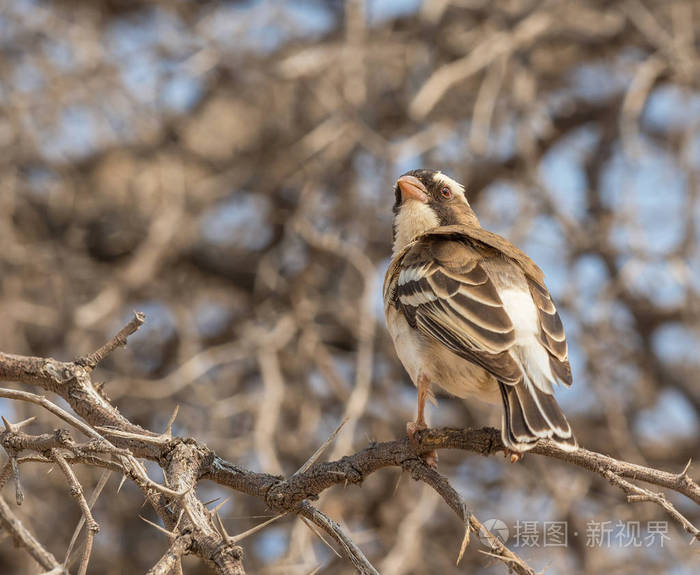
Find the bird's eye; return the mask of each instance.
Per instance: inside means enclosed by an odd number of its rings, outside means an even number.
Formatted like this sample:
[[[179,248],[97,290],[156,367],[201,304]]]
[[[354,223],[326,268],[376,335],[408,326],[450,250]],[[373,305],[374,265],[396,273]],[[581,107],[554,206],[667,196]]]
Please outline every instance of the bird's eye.
[[[441,194],[443,198],[449,199],[452,195],[452,193],[449,187],[443,187],[441,190]]]

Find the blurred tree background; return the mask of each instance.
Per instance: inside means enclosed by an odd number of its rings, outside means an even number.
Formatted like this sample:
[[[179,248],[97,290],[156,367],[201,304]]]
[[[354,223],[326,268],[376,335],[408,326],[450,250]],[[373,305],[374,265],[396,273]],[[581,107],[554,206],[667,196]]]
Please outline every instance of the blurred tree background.
[[[147,313],[146,325],[97,371],[106,393],[132,421],[161,432],[176,404],[181,406],[174,432],[197,437],[227,459],[256,470],[290,475],[323,442],[346,414],[351,417],[328,454],[335,459],[369,443],[402,436],[415,408],[415,390],[397,360],[382,317],[381,284],[391,250],[392,185],[398,175],[416,167],[438,168],[463,183],[484,226],[513,240],[543,268],[567,329],[575,384],[557,395],[583,447],[678,473],[697,452],[700,427],[700,60],[700,4],[697,0],[555,1],[424,0],[187,2],[3,0],[0,4],[0,342],[2,351],[69,359],[92,350],[118,330],[134,309]],[[532,455],[517,465],[458,452],[441,452],[441,468],[482,519],[500,518],[514,534],[516,521],[567,521],[569,546],[518,548],[523,559],[548,573],[696,573],[699,557],[684,533],[669,521],[667,541],[650,546],[588,545],[589,522],[640,520],[642,524],[667,517],[650,503],[631,503],[597,476]],[[461,524],[432,491],[391,469],[375,473],[360,487],[335,487],[324,494],[319,507],[344,524],[382,574],[505,573],[473,540],[460,567],[454,564],[463,533]],[[94,507],[100,529],[89,572],[111,574],[144,572],[164,553],[167,538],[138,517],[157,518],[130,481],[118,494],[114,477]],[[243,542],[248,573],[352,573],[351,565],[338,558],[299,520],[286,517]],[[16,512],[57,557],[62,558],[80,514],[60,475],[26,464],[23,473],[26,501]],[[230,534],[246,530],[270,514],[259,500],[203,483],[202,499],[230,498],[220,512]],[[441,397],[430,423],[457,426],[499,425],[499,415],[484,406]],[[0,541],[0,573],[38,573],[38,567],[6,537]],[[29,430],[38,434],[57,425],[48,413],[1,399],[0,413],[14,420],[39,415]],[[669,498],[698,525],[698,509],[680,496]],[[100,472],[78,466],[75,471],[88,489]],[[204,573],[203,563],[186,560],[185,573]]]

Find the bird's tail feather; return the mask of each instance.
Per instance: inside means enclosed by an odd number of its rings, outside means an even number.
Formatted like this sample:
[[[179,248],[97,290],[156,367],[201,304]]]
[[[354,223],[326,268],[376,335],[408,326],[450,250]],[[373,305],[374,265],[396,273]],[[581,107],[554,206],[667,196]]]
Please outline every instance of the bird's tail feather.
[[[550,439],[562,448],[571,451],[577,449],[577,444],[570,426],[555,399],[552,395],[541,390],[525,379],[515,385],[499,383],[504,406],[502,436],[505,446],[513,451],[520,452],[528,450],[535,446],[539,439]]]

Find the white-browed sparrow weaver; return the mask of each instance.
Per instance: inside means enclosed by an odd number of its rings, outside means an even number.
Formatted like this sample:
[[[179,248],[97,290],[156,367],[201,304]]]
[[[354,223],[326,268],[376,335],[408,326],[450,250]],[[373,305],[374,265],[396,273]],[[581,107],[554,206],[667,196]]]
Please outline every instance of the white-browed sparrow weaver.
[[[570,426],[553,396],[554,383],[571,385],[572,378],[563,326],[545,284],[542,271],[525,254],[504,238],[482,228],[467,200],[463,186],[438,171],[416,170],[399,177],[395,187],[393,258],[386,274],[383,292],[386,321],[399,358],[418,390],[418,411],[416,421],[406,425],[411,439],[416,430],[426,427],[424,405],[433,384],[458,397],[475,396],[488,402],[503,404],[502,439],[513,461],[543,438],[551,439],[564,449],[573,450],[577,445]]]

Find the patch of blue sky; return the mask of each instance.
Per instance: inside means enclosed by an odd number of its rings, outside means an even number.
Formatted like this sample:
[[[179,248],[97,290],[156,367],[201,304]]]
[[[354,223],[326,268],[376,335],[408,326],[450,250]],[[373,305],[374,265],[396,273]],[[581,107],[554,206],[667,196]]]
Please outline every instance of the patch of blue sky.
[[[461,130],[456,125],[449,135],[446,135],[438,141],[431,155],[435,158],[436,165],[440,166],[444,164],[457,164],[466,162],[472,160],[473,156],[468,149],[465,149],[464,142],[468,136],[468,130]]]
[[[310,253],[308,245],[298,237],[288,233],[283,245],[280,262],[281,273],[287,276],[292,276],[302,272],[307,267],[309,259]]]
[[[403,146],[399,154],[395,157],[392,169],[396,179],[401,175],[411,170],[423,168],[423,154],[416,148],[409,146]]]
[[[116,58],[126,58],[130,56],[141,56],[157,47],[159,36],[159,21],[157,9],[152,8],[139,11],[114,20],[109,24],[105,34],[106,40],[106,47]]]
[[[199,101],[203,92],[201,79],[194,76],[175,72],[172,76],[163,82],[160,94],[160,100],[165,109],[178,113],[183,113],[192,109]]]
[[[4,398],[0,398],[0,414],[11,422],[14,422],[16,412],[14,406],[14,402],[8,399]]]
[[[253,546],[255,553],[267,563],[272,562],[282,557],[286,551],[289,543],[289,533],[284,527],[270,526],[261,531],[254,539]]]
[[[129,141],[142,126],[134,125],[133,107],[131,101],[121,93],[113,93],[107,101],[101,103],[100,113],[102,118],[109,126],[116,140],[125,141]]]
[[[516,149],[517,141],[517,132],[516,130],[517,122],[515,118],[505,119],[501,125],[492,127],[488,143],[488,154],[490,158],[502,161],[506,161],[514,156]]]
[[[318,195],[311,209],[310,221],[312,221],[315,228],[321,231],[331,231],[337,234],[337,223],[336,214],[345,208],[341,204],[342,197],[330,189],[320,186],[318,189]]]
[[[415,415],[417,400],[417,390],[411,382],[410,378],[403,368],[399,368],[396,373],[400,374],[391,382],[392,390],[389,401],[392,410],[397,409],[401,412],[407,414],[410,418]],[[431,405],[426,407],[429,416],[434,409]],[[386,414],[386,407],[381,408]],[[376,402],[369,402],[371,404]]]
[[[393,202],[393,197],[390,189],[384,190],[381,189],[384,182],[384,164],[375,156],[364,150],[361,150],[354,154],[352,160],[356,183],[354,188],[362,202],[369,203],[376,206],[378,215],[390,208]],[[380,205],[376,204],[378,198]]]
[[[691,329],[687,326],[677,323],[668,323],[655,330],[652,339],[652,345],[657,355],[664,360],[671,362],[685,362],[695,364],[700,364],[700,355],[698,355],[698,349],[700,349],[700,333]]]
[[[596,254],[585,254],[577,259],[573,266],[572,272],[575,279],[579,297],[582,298],[582,305],[586,307],[594,303],[599,297],[603,291],[607,286],[609,279],[607,268],[602,258]]]
[[[152,372],[162,365],[166,351],[165,344],[172,340],[176,335],[176,319],[170,307],[159,301],[153,300],[135,302],[130,308],[145,313],[147,320],[143,326],[128,339],[133,345],[129,348],[139,362],[140,368],[147,372]],[[125,313],[118,325],[122,326],[133,317],[133,313]]]
[[[292,21],[292,30],[299,30],[303,35],[310,34],[316,36],[330,32],[335,25],[335,19],[331,11],[325,6],[323,2],[305,1],[296,0],[291,2],[283,2],[285,19]]]
[[[621,404],[628,407],[635,406],[635,399],[639,386],[640,379],[645,377],[638,366],[627,361],[629,355],[623,353],[619,360],[609,367],[606,378],[603,382],[608,394],[614,395]],[[635,348],[637,353],[641,353],[642,349],[637,332],[627,332],[626,336],[617,335],[618,338],[625,337],[629,338],[623,344],[628,348]]]
[[[309,376],[306,380],[306,385],[307,387],[315,397],[322,398],[328,398],[332,396],[332,389],[325,377],[317,370],[312,370]]]
[[[488,458],[480,461],[480,465],[475,465],[468,459],[459,464],[457,468],[457,474],[461,475],[466,481],[471,481],[478,485],[482,485],[495,482],[502,478],[505,472],[505,466],[496,458]],[[488,508],[483,511],[489,513]]]
[[[374,381],[378,381],[387,382],[389,377],[393,372],[395,365],[393,359],[389,359],[389,357],[383,355],[376,358],[375,361],[373,371],[374,369]]]
[[[157,59],[155,54],[146,52],[136,58],[131,58],[121,66],[121,76],[128,93],[143,104],[148,104],[153,105],[157,102],[158,90],[163,70],[162,64]]]
[[[349,382],[353,382],[355,377],[356,367],[355,359],[351,355],[341,352],[332,354],[334,367],[343,379]]]
[[[576,305],[586,322],[595,322],[604,320],[608,313],[608,300],[601,298],[609,284],[609,278],[606,266],[600,256],[591,254],[584,254],[573,263],[569,278],[573,282],[576,293]]]
[[[666,575],[697,575],[696,566],[690,565],[691,564],[685,565],[677,564],[675,565],[668,565],[667,568]],[[678,507],[678,505],[675,506]]]
[[[205,338],[210,338],[219,336],[223,334],[232,319],[233,315],[232,310],[228,307],[217,301],[211,300],[203,300],[195,303],[194,312],[195,324],[200,335]]]
[[[12,83],[14,90],[23,93],[30,94],[42,90],[45,85],[45,78],[39,67],[35,65],[30,57],[24,57],[15,65],[12,76]]]
[[[610,323],[620,328],[625,327],[632,331],[632,335],[627,337],[626,346],[640,347],[641,342],[636,327],[636,322],[635,317],[627,306],[620,299],[611,299],[607,312]]]
[[[684,230],[682,224],[687,196],[687,179],[674,158],[666,151],[647,140],[643,140],[643,154],[634,160],[626,156],[619,146],[615,148],[603,171],[601,189],[603,201],[612,209],[625,215],[625,219],[632,224],[619,224],[614,227],[612,237],[615,247],[624,252],[630,249],[641,249],[661,256],[674,249],[682,239]]]
[[[171,53],[186,55],[195,47],[197,39],[190,35],[187,28],[174,12],[155,5],[113,20],[106,31],[106,48],[119,59],[125,59],[138,56],[158,48],[165,48]]]
[[[488,502],[495,514],[499,507],[500,500],[497,500],[484,498],[484,490],[483,483],[479,480],[474,480],[482,475],[475,468],[481,468],[484,461],[479,461],[479,465],[474,465],[473,459],[470,465],[461,465],[452,481],[454,487],[466,501],[481,501]],[[416,392],[414,388],[413,392],[414,398],[413,408],[415,411],[415,396]],[[498,493],[495,497],[502,497],[503,493]],[[503,466],[502,459],[497,463]],[[486,515],[481,516],[485,519]]]
[[[531,519],[545,517],[555,518],[556,510],[554,498],[549,493],[539,493],[532,491],[520,489],[508,489],[506,490],[495,488],[493,489],[494,497],[497,491],[501,492],[498,502],[500,508],[498,512],[503,520],[507,519],[511,530],[511,537],[515,537],[515,534],[513,522],[519,519]]]
[[[149,477],[158,477],[163,475],[163,471],[158,462],[150,460],[144,460],[143,464]],[[162,518],[158,517],[155,517],[154,522],[164,527],[165,527]],[[130,483],[130,481],[125,481],[125,483]]]
[[[335,19],[331,11],[321,3],[304,1],[280,2],[272,0],[261,0],[253,2],[219,5],[203,24],[206,31],[219,43],[232,49],[242,48],[265,53],[273,52],[287,42],[296,38],[307,38],[320,36],[331,31],[335,25]]]
[[[700,93],[685,90],[677,85],[663,84],[654,89],[649,96],[642,114],[642,124],[646,127],[660,131],[683,131],[690,125],[700,123]]]
[[[37,27],[37,29],[41,28],[41,24],[45,23],[49,16],[54,16],[47,10],[38,8],[45,3],[38,0],[14,0],[11,2],[6,3],[2,10],[7,10],[14,15],[29,18],[31,18],[32,24]]]
[[[415,14],[421,7],[424,1],[420,0],[369,0],[367,3],[367,16],[368,22],[372,25],[379,25],[389,21]]]
[[[555,390],[555,395],[564,412],[571,416],[589,414],[596,411],[598,404],[597,398],[591,390],[586,367],[586,357],[578,343],[578,339],[570,333],[570,326],[574,325],[564,317],[563,321],[567,334],[569,358],[572,370],[573,384],[569,387],[558,385]]]
[[[545,274],[548,288],[555,299],[565,291],[567,279],[567,270],[565,248],[567,242],[557,222],[549,216],[539,215],[534,220],[527,236],[519,247],[533,259]]]
[[[54,128],[43,132],[44,137],[41,143],[42,152],[49,159],[53,161],[65,161],[87,157],[93,152],[97,144],[97,134],[94,113],[86,107],[70,106],[62,111],[59,120]]]
[[[584,216],[587,205],[586,196],[587,183],[583,163],[599,141],[599,132],[594,127],[586,126],[577,130],[559,142],[548,151],[541,160],[538,169],[542,182],[559,210],[567,216],[581,220]]]
[[[18,27],[13,24],[10,19],[1,13],[0,14],[0,42],[4,43],[8,43],[14,40],[15,38]]]
[[[217,246],[226,246],[243,248],[255,251],[263,250],[273,238],[273,231],[268,219],[271,207],[268,199],[264,196],[243,192],[239,192],[204,213],[200,222],[200,232],[205,242]]]
[[[623,268],[623,277],[625,282],[633,292],[645,296],[660,307],[671,307],[682,305],[686,297],[685,290],[679,278],[675,275],[674,270],[668,262],[661,260],[646,261],[630,260]]]
[[[175,317],[169,307],[161,302],[154,300],[150,300],[135,303],[133,307],[146,315],[147,320],[139,330],[129,338],[135,344],[134,349],[138,348],[138,344],[148,342],[153,342],[160,343],[171,338],[175,335],[176,327],[176,322]],[[133,317],[133,313],[125,313],[119,323],[122,326]]]
[[[695,438],[700,430],[700,424],[693,408],[689,401],[680,391],[673,389],[665,389],[660,393],[654,406],[638,413],[634,423],[635,433],[640,437],[642,441],[656,443],[666,443],[674,440]]]
[[[425,167],[442,168],[446,166],[463,164],[474,159],[474,154],[463,144],[468,140],[471,127],[471,120],[459,120],[451,123],[449,132],[444,133],[441,138],[436,141],[434,147],[427,153],[428,159],[426,160],[428,163]],[[450,173],[445,167],[444,171],[454,178],[458,174]]]
[[[106,48],[114,55],[124,83],[129,93],[141,103],[156,104],[158,100],[168,109],[178,112],[188,111],[196,103],[201,95],[201,81],[185,72],[173,58],[185,58],[198,49],[197,39],[191,36],[178,18],[172,12],[155,7],[117,19],[111,24],[107,31]],[[159,56],[157,50],[167,49],[171,60],[166,60]],[[162,91],[157,93],[162,81]]]
[[[52,37],[43,39],[41,46],[43,52],[47,58],[53,65],[57,67],[59,71],[68,72],[74,68],[76,62],[74,53],[70,44],[62,39],[55,37]]]
[[[606,101],[625,90],[631,79],[630,72],[621,66],[606,62],[595,62],[581,65],[572,70],[569,74],[569,83],[576,96],[591,102],[601,102]]]
[[[46,199],[50,196],[53,186],[59,183],[60,179],[55,172],[49,169],[44,165],[36,165],[30,167],[23,172],[25,186],[19,189],[26,191],[27,194],[37,199]]]
[[[473,206],[483,226],[493,232],[507,237],[515,226],[523,208],[522,204],[523,198],[521,194],[512,183],[506,180],[497,180],[482,191],[477,205]]]

